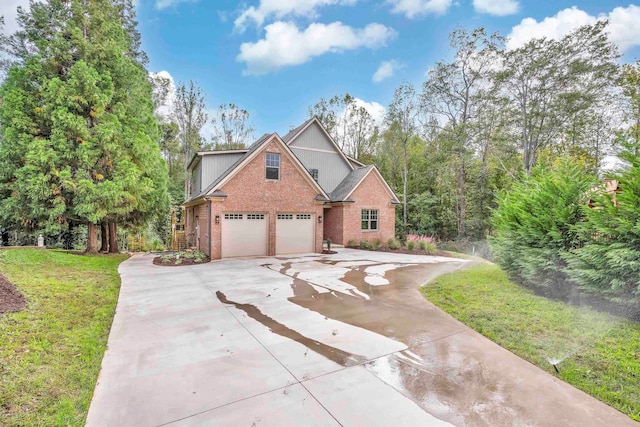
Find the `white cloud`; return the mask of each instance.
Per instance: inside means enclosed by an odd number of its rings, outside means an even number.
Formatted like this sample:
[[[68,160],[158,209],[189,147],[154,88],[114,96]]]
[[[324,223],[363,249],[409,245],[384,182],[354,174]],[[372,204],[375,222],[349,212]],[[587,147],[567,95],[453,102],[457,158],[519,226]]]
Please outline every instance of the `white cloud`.
[[[367,111],[372,117],[376,125],[380,126],[383,122],[386,111],[384,106],[374,101],[370,102],[367,102],[363,100],[358,98],[354,98],[354,104],[359,107],[364,107]]]
[[[382,62],[374,74],[371,80],[375,83],[378,83],[384,80],[393,76],[395,72],[401,68],[402,64],[395,60],[386,61]]]
[[[640,7],[633,5],[626,7],[618,7],[606,14],[600,14],[597,18],[575,7],[565,9],[560,11],[554,16],[546,18],[539,22],[532,18],[525,18],[519,24],[512,28],[507,45],[507,49],[515,49],[522,46],[532,39],[544,37],[557,40],[579,27],[585,25],[591,25],[600,20],[609,19],[609,25],[607,29],[609,33],[609,38],[623,53],[632,47],[640,45]]]
[[[175,7],[181,4],[186,3],[195,3],[199,1],[200,0],[156,0],[155,4],[155,8],[158,10],[163,10],[168,8]]]
[[[260,0],[258,7],[251,6],[244,10],[234,22],[236,29],[242,31],[252,22],[261,27],[267,18],[272,17],[280,20],[286,16],[296,16],[317,17],[316,9],[323,6],[340,5],[351,5],[355,4],[356,0]]]
[[[610,37],[611,41],[618,45],[619,49],[623,52],[635,46],[640,45],[640,7],[634,5],[630,5],[626,8],[622,7],[617,7],[610,12],[607,17],[609,21],[608,29],[610,33]]]
[[[4,17],[5,24],[4,28],[3,33],[9,35],[14,33],[18,29],[18,25],[16,20],[17,16],[17,9],[20,5],[23,9],[28,10],[29,4],[29,0],[2,0],[0,3],[0,16]]]
[[[397,14],[404,14],[407,18],[412,19],[431,14],[440,15],[447,13],[452,4],[452,0],[387,0],[388,4],[392,5],[391,12]]]
[[[473,5],[476,12],[481,13],[499,16],[511,15],[517,13],[519,9],[519,2],[516,0],[473,0]]]
[[[239,54],[236,59],[240,62],[246,62],[248,68],[242,73],[258,75],[267,73],[286,66],[298,65],[329,52],[342,52],[348,50],[353,50],[361,47],[372,48],[383,46],[397,34],[394,30],[381,24],[372,23],[360,29],[356,29],[338,22],[328,24],[314,23],[302,31],[293,23],[279,21],[265,27],[266,37],[254,43],[248,42],[241,45]]]

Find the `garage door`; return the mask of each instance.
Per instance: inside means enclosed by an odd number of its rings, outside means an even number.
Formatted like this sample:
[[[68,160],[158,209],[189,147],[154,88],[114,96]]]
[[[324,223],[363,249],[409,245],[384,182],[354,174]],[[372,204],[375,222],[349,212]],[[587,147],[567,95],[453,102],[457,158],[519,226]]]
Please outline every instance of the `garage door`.
[[[282,254],[308,252],[314,252],[314,223],[312,214],[278,213],[276,223],[276,254]]]
[[[222,217],[222,257],[256,256],[263,255],[267,255],[268,223],[268,219],[265,214],[255,213],[224,213]]]

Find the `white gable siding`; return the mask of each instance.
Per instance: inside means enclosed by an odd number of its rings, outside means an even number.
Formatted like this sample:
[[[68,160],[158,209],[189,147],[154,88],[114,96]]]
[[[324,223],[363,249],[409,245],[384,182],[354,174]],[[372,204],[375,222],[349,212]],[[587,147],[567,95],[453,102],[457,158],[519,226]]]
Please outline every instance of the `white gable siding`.
[[[330,153],[300,149],[295,147],[291,147],[294,154],[301,162],[307,170],[312,169],[318,169],[318,182],[325,192],[329,193],[352,171],[344,162],[339,153]]]
[[[351,167],[339,153],[333,143],[329,140],[324,132],[317,123],[312,123],[299,135],[295,139],[289,146],[304,166],[308,169],[318,169],[318,182],[325,192],[330,193],[351,171]]]
[[[290,147],[301,147],[331,151],[335,151],[335,147],[327,138],[324,132],[316,122],[312,123],[299,135],[295,139],[290,145]]]
[[[231,166],[245,154],[243,153],[229,153],[225,154],[204,155],[201,162],[202,166],[202,175],[203,189],[205,189]]]
[[[193,169],[191,177],[190,190],[191,190],[190,195],[191,196],[195,195],[200,193],[202,189],[202,182],[201,177],[202,163],[198,162],[197,166]]]

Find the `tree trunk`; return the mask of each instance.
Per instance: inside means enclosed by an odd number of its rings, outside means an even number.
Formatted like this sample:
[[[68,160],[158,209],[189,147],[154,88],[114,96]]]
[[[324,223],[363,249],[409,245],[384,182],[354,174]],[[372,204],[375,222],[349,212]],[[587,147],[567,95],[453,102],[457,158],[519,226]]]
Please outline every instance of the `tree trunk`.
[[[407,189],[408,171],[407,148],[407,141],[405,141],[403,145],[404,151],[404,156],[403,185],[403,231],[406,237],[407,231]]]
[[[457,188],[458,192],[458,237],[461,238],[465,237],[466,233],[465,223],[466,221],[466,190],[465,167],[465,163],[464,159],[463,154],[459,153],[460,158],[459,161],[459,166],[457,174],[458,182]]]
[[[119,251],[117,239],[117,225],[115,221],[111,221],[108,223],[109,231],[109,253],[119,253]]]
[[[107,225],[104,221],[100,223],[101,235],[101,245],[100,252],[108,252],[109,250],[108,245],[108,230]]]
[[[93,223],[87,223],[87,242],[86,253],[97,253],[97,225]]]

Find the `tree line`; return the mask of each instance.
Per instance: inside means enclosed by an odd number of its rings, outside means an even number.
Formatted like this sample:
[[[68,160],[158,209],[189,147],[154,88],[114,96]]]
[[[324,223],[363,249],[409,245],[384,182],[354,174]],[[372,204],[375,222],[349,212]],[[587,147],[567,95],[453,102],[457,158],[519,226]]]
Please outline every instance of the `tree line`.
[[[420,86],[404,83],[397,87],[382,121],[378,121],[349,94],[321,100],[309,109],[309,116],[317,115],[346,153],[366,163],[374,162],[403,201],[403,208],[398,210],[398,233],[405,236],[407,232],[437,236],[440,240],[461,239],[483,239],[493,232],[491,216],[500,194],[529,175],[536,164],[567,156],[582,160],[593,174],[601,171],[604,157],[617,149],[619,131],[626,125],[625,112],[628,108],[621,87],[618,49],[607,38],[606,22],[581,27],[559,40],[534,39],[518,49],[506,50],[504,38],[498,34],[487,34],[484,29],[457,29],[450,36],[451,58],[435,63]]]

